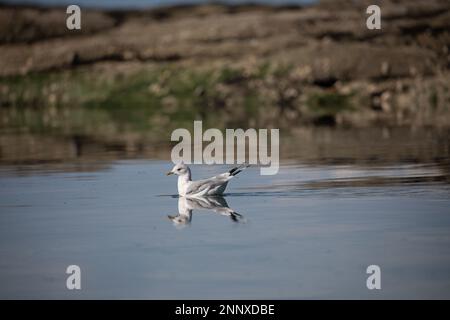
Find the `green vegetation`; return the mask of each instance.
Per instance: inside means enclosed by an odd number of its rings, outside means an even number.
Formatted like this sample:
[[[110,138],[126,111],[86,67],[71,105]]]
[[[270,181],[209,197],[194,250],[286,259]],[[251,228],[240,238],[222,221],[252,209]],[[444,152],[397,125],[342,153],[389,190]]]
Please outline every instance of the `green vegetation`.
[[[429,98],[429,102],[433,110],[436,110],[438,106],[438,95],[435,89],[431,91]]]
[[[192,125],[193,120],[201,119],[211,125],[224,126],[223,118],[231,110],[226,110],[226,99],[234,98],[235,90],[228,90],[232,87],[240,91],[241,100],[239,103],[245,112],[245,116],[254,117],[258,110],[259,99],[255,90],[240,85],[245,77],[242,69],[226,67],[216,70],[195,70],[165,65],[125,74],[111,72],[107,73],[76,70],[54,73],[36,74],[0,79],[0,104],[4,107],[1,111],[4,120],[1,126],[11,128],[25,128],[29,131],[75,131],[81,134],[84,128],[95,129],[95,125],[88,125],[93,121],[103,121],[114,125],[116,131],[143,131],[173,128]],[[253,77],[263,77],[268,71],[267,64],[257,68]]]
[[[341,112],[345,111],[349,111],[354,109],[352,104],[350,95],[346,95],[335,93],[314,93],[309,96],[307,100],[307,104],[308,108],[312,113],[318,117],[334,116]]]
[[[0,79],[1,130],[17,129],[43,133],[89,134],[101,131],[107,134],[125,132],[143,132],[162,133],[180,127],[191,127],[194,120],[203,120],[206,125],[220,128],[231,127],[243,127],[265,125],[261,120],[261,113],[266,116],[263,121],[269,121],[273,125],[280,119],[276,109],[269,113],[272,118],[267,120],[268,110],[286,104],[279,99],[286,99],[285,94],[289,88],[301,88],[295,83],[289,82],[288,76],[293,66],[262,63],[251,67],[224,66],[216,68],[197,68],[181,67],[170,64],[155,66],[149,65],[136,71],[101,70],[95,71],[83,68],[58,72],[27,75]],[[332,93],[321,93],[317,92],[309,96],[306,102],[308,112],[315,118],[326,116],[334,116],[338,113],[352,108],[349,96]],[[300,105],[293,97],[289,103],[292,111]]]

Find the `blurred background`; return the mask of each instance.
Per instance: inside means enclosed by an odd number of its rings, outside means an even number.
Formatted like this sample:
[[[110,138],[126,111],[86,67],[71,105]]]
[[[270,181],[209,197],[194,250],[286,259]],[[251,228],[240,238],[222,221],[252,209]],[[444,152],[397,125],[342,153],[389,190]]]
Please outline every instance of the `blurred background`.
[[[193,120],[204,120],[204,127],[231,128],[280,128],[283,136],[281,158],[331,162],[431,162],[447,163],[449,154],[450,96],[449,87],[450,3],[445,0],[418,1],[412,0],[361,1],[339,0],[234,1],[134,0],[77,1],[82,10],[82,30],[67,30],[65,9],[70,0],[9,0],[0,2],[0,164],[36,163],[55,164],[69,160],[148,157],[168,159],[170,152],[170,133],[177,127],[192,128]],[[368,30],[366,9],[369,4],[381,5],[382,30]]]

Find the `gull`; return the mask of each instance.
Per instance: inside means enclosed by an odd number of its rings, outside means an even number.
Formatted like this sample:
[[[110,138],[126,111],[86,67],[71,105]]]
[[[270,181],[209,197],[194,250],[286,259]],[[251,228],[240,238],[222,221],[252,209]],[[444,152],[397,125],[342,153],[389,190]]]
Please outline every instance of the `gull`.
[[[187,202],[187,198],[181,197],[180,197],[178,201],[178,214],[176,215],[168,215],[168,217],[174,224],[174,225],[182,227],[183,226],[190,224],[190,223],[192,219],[192,210],[191,206],[189,206]]]
[[[190,197],[196,197],[220,195],[224,192],[230,179],[231,179],[250,165],[246,164],[243,164],[233,168],[229,171],[207,179],[192,181],[190,168],[182,162],[175,165],[172,170],[167,173],[168,176],[173,174],[178,175],[178,192],[179,196]]]
[[[190,224],[192,219],[192,213],[193,209],[202,209],[211,210],[221,215],[230,217],[233,222],[245,222],[244,217],[229,207],[225,199],[221,196],[216,196],[212,197],[198,197],[194,198],[184,197],[178,197],[178,215],[168,215],[168,218],[173,222],[176,227],[183,227]]]

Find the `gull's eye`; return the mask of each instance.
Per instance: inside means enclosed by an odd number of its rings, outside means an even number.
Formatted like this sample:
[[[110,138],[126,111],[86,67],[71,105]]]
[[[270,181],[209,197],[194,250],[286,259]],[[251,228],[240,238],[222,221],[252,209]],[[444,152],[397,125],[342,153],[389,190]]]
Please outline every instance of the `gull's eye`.
[[[182,168],[178,168],[177,171],[180,171],[181,169]]]

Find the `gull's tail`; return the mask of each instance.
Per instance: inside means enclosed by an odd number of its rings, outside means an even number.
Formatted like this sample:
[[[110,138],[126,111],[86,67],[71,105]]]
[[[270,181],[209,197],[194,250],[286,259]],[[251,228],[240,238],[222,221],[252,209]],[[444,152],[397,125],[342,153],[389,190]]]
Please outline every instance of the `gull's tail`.
[[[231,175],[229,176],[234,176],[236,175],[251,165],[249,164],[243,163],[245,164],[242,164],[238,166],[233,168],[228,172]]]

